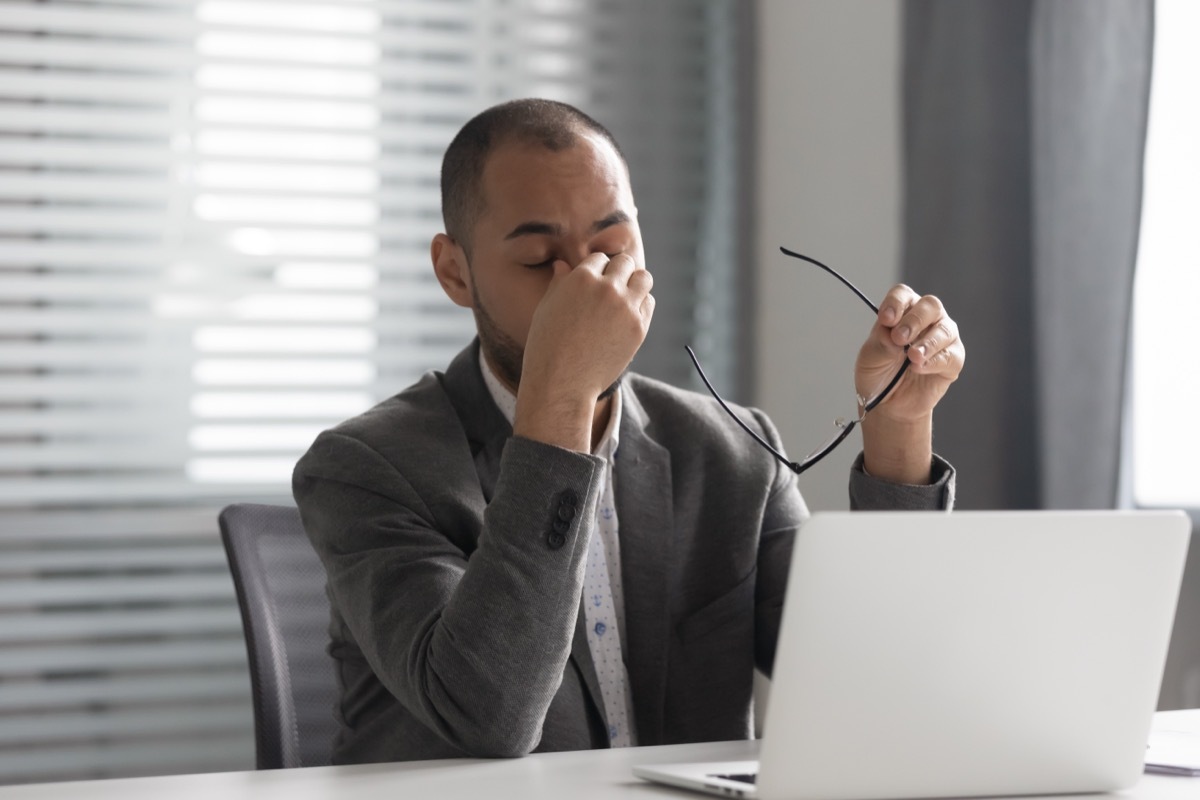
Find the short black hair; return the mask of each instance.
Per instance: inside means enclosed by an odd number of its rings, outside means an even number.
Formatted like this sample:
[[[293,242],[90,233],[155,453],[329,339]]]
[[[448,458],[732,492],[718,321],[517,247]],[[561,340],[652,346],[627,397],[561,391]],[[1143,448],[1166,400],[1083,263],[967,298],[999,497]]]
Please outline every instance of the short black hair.
[[[509,101],[489,108],[469,120],[454,137],[443,158],[441,173],[442,212],[446,233],[469,252],[471,230],[483,211],[482,177],[488,156],[501,144],[512,140],[541,146],[555,153],[576,145],[580,133],[595,133],[610,143],[628,170],[624,155],[612,134],[596,120],[569,104],[546,99],[528,98]]]

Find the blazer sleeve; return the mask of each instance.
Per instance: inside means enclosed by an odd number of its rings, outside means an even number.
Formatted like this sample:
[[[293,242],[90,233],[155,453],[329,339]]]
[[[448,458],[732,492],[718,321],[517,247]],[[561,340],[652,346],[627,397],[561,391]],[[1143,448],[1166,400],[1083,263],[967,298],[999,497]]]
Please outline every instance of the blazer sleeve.
[[[757,560],[755,631],[756,666],[769,677],[772,671],[795,535],[809,514],[798,487],[797,475],[776,461],[774,478],[764,513]],[[851,467],[849,489],[851,510],[952,510],[955,493],[955,469],[947,462],[935,454],[932,466],[932,482],[928,485],[905,485],[892,483],[867,475],[863,469],[863,456],[861,452]],[[778,433],[767,416],[760,411],[751,410],[768,442],[780,452],[784,452]]]
[[[956,476],[954,468],[940,456],[934,455],[931,467],[931,482],[926,485],[913,485],[893,483],[870,476],[863,469],[864,454],[860,453],[851,467],[849,487],[850,506],[852,510],[952,510],[955,498]]]
[[[323,433],[296,467],[292,487],[307,531],[327,570],[329,595],[376,676],[405,707],[449,743],[472,755],[505,757],[527,754],[537,746],[547,711],[560,683],[570,651],[582,588],[584,560],[595,517],[600,459],[514,436],[505,446],[493,498],[484,511],[482,530],[470,559],[462,544],[469,538],[444,529],[439,509],[428,507],[406,476],[362,440],[334,431]]]

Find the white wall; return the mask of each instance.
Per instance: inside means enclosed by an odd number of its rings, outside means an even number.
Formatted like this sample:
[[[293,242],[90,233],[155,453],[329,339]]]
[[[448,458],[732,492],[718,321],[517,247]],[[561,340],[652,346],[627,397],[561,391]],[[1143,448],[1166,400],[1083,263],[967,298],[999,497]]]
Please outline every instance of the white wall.
[[[758,12],[757,226],[754,232],[759,260],[756,291],[756,381],[752,402],[767,411],[777,426],[790,456],[798,460],[829,437],[836,417],[854,413],[853,359],[872,322],[869,310],[827,274],[778,252],[781,244],[832,265],[877,301],[898,278],[900,248],[900,0],[760,0]],[[799,478],[810,509],[846,509],[848,470],[861,445],[857,433],[830,456]],[[756,684],[760,732],[770,688],[760,674]]]
[[[753,402],[767,411],[778,427],[791,458],[798,459],[829,438],[835,417],[854,413],[853,359],[872,322],[869,310],[827,274],[778,252],[780,244],[818,258],[841,272],[877,301],[897,279],[900,239],[900,0],[761,0],[758,21],[759,58],[757,168],[758,245],[756,382]],[[862,441],[856,432],[840,449],[800,478],[804,496],[812,509],[847,508],[847,473]]]

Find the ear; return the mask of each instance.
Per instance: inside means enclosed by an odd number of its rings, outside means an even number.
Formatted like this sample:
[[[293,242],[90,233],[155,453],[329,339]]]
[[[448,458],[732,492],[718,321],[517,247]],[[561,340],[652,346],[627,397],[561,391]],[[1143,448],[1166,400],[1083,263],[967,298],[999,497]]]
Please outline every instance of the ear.
[[[464,249],[445,233],[438,233],[431,242],[431,259],[436,277],[448,297],[456,304],[469,309],[474,306],[470,272]]]

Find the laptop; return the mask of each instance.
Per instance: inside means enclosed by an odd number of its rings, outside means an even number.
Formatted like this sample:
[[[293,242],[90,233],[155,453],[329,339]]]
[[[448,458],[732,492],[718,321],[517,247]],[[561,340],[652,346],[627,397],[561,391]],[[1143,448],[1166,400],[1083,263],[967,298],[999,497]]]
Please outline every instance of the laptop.
[[[639,766],[633,772],[641,778],[727,797],[803,800],[863,800],[1091,792],[1123,789],[1139,780],[1169,642],[1192,525],[1183,512],[1096,511],[1092,512],[956,512],[816,513],[796,537],[759,760],[755,762]]]

